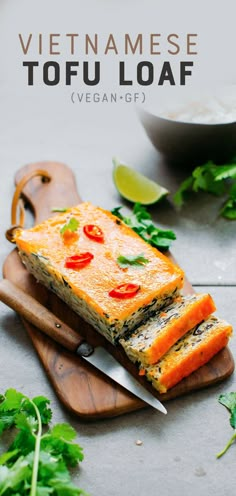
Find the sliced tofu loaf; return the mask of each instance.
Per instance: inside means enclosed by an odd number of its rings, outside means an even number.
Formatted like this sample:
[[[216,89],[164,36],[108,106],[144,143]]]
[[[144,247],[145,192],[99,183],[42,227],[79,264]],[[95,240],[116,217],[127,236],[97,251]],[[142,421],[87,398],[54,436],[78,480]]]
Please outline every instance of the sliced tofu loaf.
[[[129,358],[134,362],[138,361],[145,365],[154,364],[169,350],[174,343],[188,331],[205,319],[216,310],[215,304],[209,294],[192,294],[190,295],[177,297],[174,302],[160,310],[144,324],[140,326],[130,335],[125,336],[119,340]]]
[[[232,326],[225,321],[212,316],[191,330],[172,347],[157,364],[140,370],[140,375],[145,374],[148,380],[152,382],[153,387],[161,393],[165,392],[179,382],[180,380],[189,375],[207,362],[226,345],[232,333]]]
[[[108,211],[95,207],[89,203],[83,203],[30,229],[17,232],[15,238],[21,259],[27,268],[36,278],[59,296],[76,312],[109,340],[113,343],[126,331],[131,331],[142,321],[146,319],[155,311],[172,301],[179,291],[183,284],[183,271],[175,265],[164,255],[141,239],[136,233]],[[143,263],[122,268],[117,260],[120,255],[127,256],[141,256]]]

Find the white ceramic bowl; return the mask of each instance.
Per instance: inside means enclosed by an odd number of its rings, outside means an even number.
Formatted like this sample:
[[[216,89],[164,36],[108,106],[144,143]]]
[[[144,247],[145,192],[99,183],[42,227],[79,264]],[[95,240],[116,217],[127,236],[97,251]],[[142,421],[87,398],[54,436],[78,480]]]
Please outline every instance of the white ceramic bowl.
[[[139,109],[139,116],[146,132],[153,144],[160,152],[164,154],[169,161],[174,162],[187,164],[191,167],[199,163],[203,163],[210,159],[220,164],[236,155],[236,86],[221,92],[221,96],[214,101],[214,97],[197,100],[176,106],[172,102],[172,109],[162,110],[158,115],[147,110]]]

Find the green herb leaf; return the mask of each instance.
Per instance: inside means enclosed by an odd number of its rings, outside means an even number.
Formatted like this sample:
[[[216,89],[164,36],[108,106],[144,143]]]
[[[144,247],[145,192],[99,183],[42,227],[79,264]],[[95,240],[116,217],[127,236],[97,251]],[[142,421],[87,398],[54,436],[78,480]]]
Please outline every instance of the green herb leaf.
[[[62,439],[62,438],[67,441],[71,441],[75,439],[76,435],[76,431],[70,425],[66,423],[60,423],[62,424],[58,424],[53,427],[50,432],[52,436],[56,437],[54,438]]]
[[[13,426],[15,421],[15,415],[16,415],[14,411],[13,411],[5,413],[6,412],[0,412],[0,436],[3,432],[3,431]]]
[[[220,166],[216,166],[215,168],[214,175],[215,181],[221,181],[227,179],[236,179],[236,164],[229,164],[231,165]]]
[[[27,413],[21,412],[17,414],[15,418],[15,427],[23,431],[33,432],[37,431],[37,421],[35,418],[35,417],[25,414]]]
[[[222,195],[225,191],[225,186],[223,182],[215,181],[216,174],[215,170],[217,166],[211,162],[208,162],[207,164],[198,167],[193,171],[192,176],[194,180],[192,186],[192,191],[197,192],[200,190],[214,194],[218,196]]]
[[[236,220],[236,199],[228,199],[225,204],[223,208],[221,210],[221,215],[226,218],[232,220]]]
[[[16,417],[19,412],[21,407],[24,400],[24,395],[20,393],[13,389],[9,389],[4,393],[6,394],[1,396],[0,411],[0,435],[5,430],[15,425],[15,421]]]
[[[71,467],[76,466],[78,462],[83,460],[83,451],[81,447],[71,441],[76,438],[76,432],[70,425],[66,424],[58,424],[48,431],[47,435],[43,437],[42,444],[42,448],[46,451],[50,451],[51,454],[56,455],[60,455],[64,461],[66,465]]]
[[[194,180],[192,176],[189,177],[183,181],[176,193],[174,194],[173,199],[176,206],[182,207],[186,198],[186,193],[190,191],[192,188]]]
[[[40,413],[42,424],[48,424],[52,417],[52,412],[48,405],[50,405],[50,400],[47,398],[43,396],[38,396],[32,399],[33,402],[37,407]]]
[[[79,221],[76,218],[72,217],[71,217],[68,223],[63,226],[60,231],[61,234],[63,234],[66,232],[64,231],[71,230],[69,231],[74,232],[78,229],[79,225]]]
[[[7,494],[15,494],[15,491],[19,491],[20,494],[25,494],[24,490],[26,482],[30,475],[30,471],[29,462],[24,457],[20,457],[10,468],[5,465],[0,466],[0,496],[4,495],[9,490],[14,490],[14,493],[11,492]]]
[[[35,443],[35,431],[33,432],[28,431],[25,429],[21,430],[19,430],[9,448],[10,451],[13,451],[17,449],[19,457],[21,455],[27,456],[25,455],[27,455],[33,451],[34,451]]]
[[[117,217],[136,232],[142,239],[151,245],[163,251],[168,250],[173,240],[177,239],[174,232],[169,230],[163,230],[155,226],[151,218],[150,214],[145,207],[136,202],[133,208],[131,216],[127,217],[123,216],[120,210],[123,207],[117,207],[112,210],[113,215]]]
[[[19,452],[16,448],[16,450],[10,451],[3,453],[0,457],[0,465],[4,465],[5,464],[17,456]]]
[[[218,401],[230,411],[236,407],[236,392],[229,392],[231,393],[222,394],[219,396]]]
[[[236,394],[235,392],[232,392],[222,395],[219,396],[219,402],[229,410],[231,414],[230,421],[232,428],[236,429]]]
[[[174,195],[173,199],[176,206],[181,207],[184,203],[189,192],[194,192],[203,191],[219,196],[226,194],[228,191],[228,197],[223,207],[220,212],[223,217],[233,220],[236,219],[236,166],[235,162],[223,165],[217,165],[210,161],[205,164],[194,169],[191,176],[184,180],[177,191]],[[229,190],[230,185],[231,185],[231,189]]]
[[[140,254],[138,255],[127,255],[125,256],[121,255],[117,258],[117,262],[120,267],[122,268],[126,268],[130,266],[142,266],[150,262],[149,261],[149,260],[143,256],[145,255],[144,254]]]
[[[2,395],[1,398],[0,411],[2,411],[7,412],[5,411],[19,410],[25,397],[24,396],[24,395],[14,389],[10,388],[5,393],[5,395]]]
[[[120,211],[122,207],[123,206],[118,206],[120,207],[116,207],[111,210],[111,213],[115,216],[119,218],[121,220],[123,220],[123,217],[121,213],[120,212]]]
[[[226,218],[231,220],[235,220],[236,218],[236,182],[231,188],[229,192],[229,196],[222,209],[221,210],[221,215]]]
[[[62,213],[67,212],[68,208],[64,207],[65,208],[61,207],[54,207],[50,210],[53,212],[60,212]]]
[[[52,415],[49,406],[50,402],[45,396],[38,396],[32,400],[13,389],[9,389],[0,398],[0,433],[12,427],[16,428],[17,432],[8,450],[0,456],[0,496],[16,495],[43,496],[52,494],[59,495],[85,495],[83,491],[73,485],[68,468],[76,466],[78,462],[83,460],[83,450],[77,443],[73,442],[76,436],[75,430],[68,424],[57,424],[50,429],[47,428]],[[46,432],[42,433],[43,423],[46,427]]]
[[[228,442],[223,450],[219,453],[218,452],[217,458],[220,458],[223,454],[227,453],[226,452],[235,441],[236,439],[236,392],[231,392],[229,393],[223,394],[219,396],[218,400],[221,404],[227,408],[231,415],[230,416],[230,424],[233,429],[234,429],[234,433],[233,435]]]

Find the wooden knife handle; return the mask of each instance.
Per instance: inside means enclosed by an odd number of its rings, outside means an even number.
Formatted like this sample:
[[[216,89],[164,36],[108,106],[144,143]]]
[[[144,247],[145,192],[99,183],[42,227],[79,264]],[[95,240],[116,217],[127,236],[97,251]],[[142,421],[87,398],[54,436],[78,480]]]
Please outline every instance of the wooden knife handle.
[[[59,319],[36,300],[7,279],[3,279],[0,283],[0,300],[13,309],[31,323],[54,340],[70,351],[76,352],[77,349],[80,344],[85,341],[82,336]]]

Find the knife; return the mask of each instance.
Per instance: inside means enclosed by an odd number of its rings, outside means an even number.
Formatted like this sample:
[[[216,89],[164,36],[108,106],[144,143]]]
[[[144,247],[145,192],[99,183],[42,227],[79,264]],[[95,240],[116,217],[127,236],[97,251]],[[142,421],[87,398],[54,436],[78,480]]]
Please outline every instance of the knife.
[[[104,348],[100,346],[92,347],[79,333],[68,326],[36,300],[7,279],[3,279],[0,283],[0,300],[18,313],[40,330],[68,350],[75,353],[136,396],[154,408],[165,414],[168,412],[160,401],[156,398],[148,391]]]

